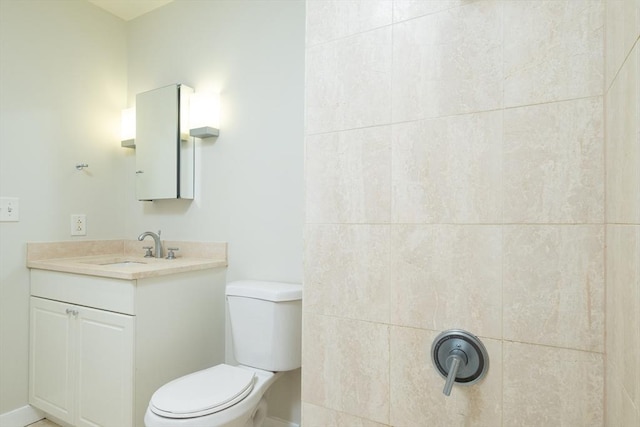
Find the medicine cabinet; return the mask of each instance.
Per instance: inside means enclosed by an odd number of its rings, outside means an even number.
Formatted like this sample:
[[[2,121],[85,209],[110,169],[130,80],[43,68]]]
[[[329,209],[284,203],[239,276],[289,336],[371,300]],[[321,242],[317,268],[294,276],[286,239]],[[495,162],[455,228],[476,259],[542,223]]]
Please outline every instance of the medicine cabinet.
[[[195,154],[193,138],[189,138],[189,99],[194,89],[182,84],[175,84],[137,94],[136,99],[136,133],[135,137],[136,177],[136,195],[138,200],[147,201],[166,199],[194,199],[194,172]]]

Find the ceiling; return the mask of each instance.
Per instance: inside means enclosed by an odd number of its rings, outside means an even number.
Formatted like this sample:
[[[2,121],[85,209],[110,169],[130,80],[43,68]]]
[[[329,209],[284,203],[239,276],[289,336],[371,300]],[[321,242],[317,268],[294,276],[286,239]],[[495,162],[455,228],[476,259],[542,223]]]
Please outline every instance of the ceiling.
[[[173,1],[174,0],[87,0],[91,3],[121,18],[126,21],[133,19]]]

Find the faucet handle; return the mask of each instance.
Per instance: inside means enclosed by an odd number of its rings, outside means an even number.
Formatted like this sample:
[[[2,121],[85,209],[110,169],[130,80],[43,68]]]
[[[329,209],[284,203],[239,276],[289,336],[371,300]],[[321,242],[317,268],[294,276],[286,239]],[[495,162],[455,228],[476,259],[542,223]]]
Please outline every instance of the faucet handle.
[[[146,250],[144,257],[153,257],[152,250],[152,246],[145,246],[142,248]]]
[[[167,248],[168,252],[166,259],[174,259],[176,258],[174,252],[179,250],[179,248]]]

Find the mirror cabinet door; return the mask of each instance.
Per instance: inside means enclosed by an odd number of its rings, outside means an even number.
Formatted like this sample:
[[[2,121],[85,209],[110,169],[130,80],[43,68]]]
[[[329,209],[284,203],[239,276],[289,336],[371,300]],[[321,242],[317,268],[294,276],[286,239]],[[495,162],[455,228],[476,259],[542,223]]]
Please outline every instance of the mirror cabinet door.
[[[185,198],[193,198],[193,144],[189,141],[182,141],[183,133],[181,127],[187,120],[189,95],[193,91],[185,85],[171,85],[157,89],[138,94],[136,98],[136,193],[138,200],[151,200]]]

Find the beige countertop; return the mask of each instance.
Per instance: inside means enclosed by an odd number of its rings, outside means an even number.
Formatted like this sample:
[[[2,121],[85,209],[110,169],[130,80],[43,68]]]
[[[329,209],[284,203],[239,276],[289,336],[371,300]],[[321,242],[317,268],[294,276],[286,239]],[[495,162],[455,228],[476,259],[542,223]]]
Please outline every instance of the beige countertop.
[[[153,258],[145,258],[142,246],[146,246],[150,243],[130,240],[105,240],[98,241],[27,243],[27,268],[38,269],[130,280],[147,278],[198,270],[223,267],[227,267],[227,243],[163,241],[163,248],[178,248],[175,259]]]

